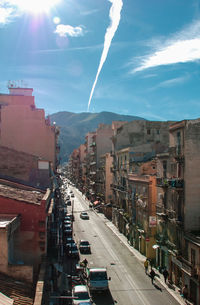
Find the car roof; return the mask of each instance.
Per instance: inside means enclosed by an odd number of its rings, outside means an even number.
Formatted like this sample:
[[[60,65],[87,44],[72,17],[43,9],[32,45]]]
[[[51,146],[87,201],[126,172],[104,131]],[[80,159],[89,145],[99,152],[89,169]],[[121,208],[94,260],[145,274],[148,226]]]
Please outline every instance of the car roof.
[[[94,272],[102,272],[100,271],[105,272],[107,271],[106,268],[89,268],[90,273],[91,271]]]
[[[74,292],[88,292],[87,286],[83,285],[77,285],[75,286],[74,286],[73,290],[74,288]]]

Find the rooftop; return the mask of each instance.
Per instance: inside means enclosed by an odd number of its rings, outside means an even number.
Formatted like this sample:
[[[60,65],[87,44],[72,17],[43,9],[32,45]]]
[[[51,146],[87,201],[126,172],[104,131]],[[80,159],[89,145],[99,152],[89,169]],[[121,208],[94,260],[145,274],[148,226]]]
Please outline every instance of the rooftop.
[[[0,273],[0,292],[14,301],[13,305],[21,305],[23,304],[28,305],[32,305],[34,300],[33,301],[34,295],[34,290],[31,284],[20,281],[17,281],[17,280],[6,275],[2,273]]]
[[[44,193],[36,189],[32,188],[27,188],[26,186],[20,185],[14,183],[10,183],[6,184],[5,181],[3,183],[0,179],[0,196],[15,200],[26,202],[39,205],[41,204],[41,200],[43,199],[44,195]]]

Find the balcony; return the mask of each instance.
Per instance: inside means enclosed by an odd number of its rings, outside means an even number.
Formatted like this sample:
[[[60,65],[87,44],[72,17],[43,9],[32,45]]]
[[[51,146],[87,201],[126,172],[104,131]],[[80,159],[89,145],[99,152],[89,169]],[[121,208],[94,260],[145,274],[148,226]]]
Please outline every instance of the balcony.
[[[170,154],[179,162],[183,162],[184,160],[183,148],[179,145],[178,145],[174,147],[170,147]]]
[[[177,188],[181,188],[181,190],[184,186],[184,180],[179,178],[174,178],[169,180],[169,185],[172,187]]]
[[[167,179],[169,178],[157,178],[157,186],[160,187],[167,187],[171,186],[170,187],[182,189],[184,186],[184,180],[179,178]]]
[[[192,277],[196,277],[198,276],[198,272],[196,267],[189,261],[188,261],[182,257],[181,259],[182,261],[182,270],[190,276]]]
[[[157,186],[160,187],[168,187],[169,185],[169,179],[165,178],[156,178]]]

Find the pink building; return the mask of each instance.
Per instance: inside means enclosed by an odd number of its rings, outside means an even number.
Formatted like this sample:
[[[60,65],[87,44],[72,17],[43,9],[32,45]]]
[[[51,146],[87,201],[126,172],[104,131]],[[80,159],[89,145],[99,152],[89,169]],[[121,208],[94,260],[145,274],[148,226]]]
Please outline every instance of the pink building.
[[[56,156],[59,151],[59,148],[57,144],[57,138],[59,131],[56,127],[51,125],[49,119],[45,119],[45,114],[43,109],[36,109],[34,97],[32,95],[33,89],[29,88],[17,88],[9,87],[9,94],[0,94],[0,108],[1,126],[0,141],[1,145],[19,151],[31,154],[52,162],[54,169],[57,164]]]

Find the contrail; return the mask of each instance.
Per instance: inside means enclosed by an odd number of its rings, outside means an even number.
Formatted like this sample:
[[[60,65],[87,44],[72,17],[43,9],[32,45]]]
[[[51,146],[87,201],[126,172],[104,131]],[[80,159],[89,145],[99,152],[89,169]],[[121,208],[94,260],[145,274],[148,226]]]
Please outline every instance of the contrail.
[[[90,95],[88,105],[88,112],[89,110],[90,104],[94,91],[98,78],[104,63],[107,57],[107,56],[112,40],[117,29],[120,21],[120,15],[123,4],[122,0],[109,0],[112,4],[111,8],[110,9],[109,15],[111,22],[111,23],[107,29],[106,32],[104,40],[104,46],[100,61],[96,76]]]

